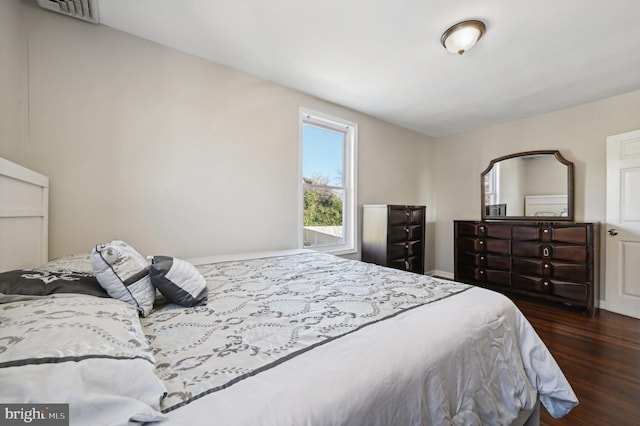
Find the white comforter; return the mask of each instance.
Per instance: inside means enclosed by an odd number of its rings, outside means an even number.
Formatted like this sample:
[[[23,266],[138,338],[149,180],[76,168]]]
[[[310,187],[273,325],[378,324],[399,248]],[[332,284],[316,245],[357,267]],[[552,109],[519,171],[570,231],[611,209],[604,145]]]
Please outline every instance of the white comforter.
[[[576,397],[556,363],[529,323],[510,300],[500,294],[479,288],[474,288],[463,293],[403,313],[316,348],[222,390],[213,393],[169,413],[164,425],[206,424],[231,425],[498,425],[511,424],[521,411],[533,408],[538,393],[543,404],[555,418],[562,416],[578,403]]]

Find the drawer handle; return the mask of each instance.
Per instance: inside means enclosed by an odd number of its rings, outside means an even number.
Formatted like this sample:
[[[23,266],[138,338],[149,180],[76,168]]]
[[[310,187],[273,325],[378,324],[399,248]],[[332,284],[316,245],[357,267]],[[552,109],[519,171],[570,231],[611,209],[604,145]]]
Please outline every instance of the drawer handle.
[[[406,211],[405,215],[406,213],[406,216],[409,216],[410,212],[408,211]]]
[[[409,247],[409,245],[407,244],[405,244],[405,248],[408,249]]]
[[[484,275],[485,270],[484,272],[484,270],[481,270],[479,271],[480,275]]]
[[[545,257],[549,257],[550,253],[550,252],[548,247],[544,247],[546,248],[543,248],[543,256]]]
[[[408,261],[405,261],[405,264],[406,270],[410,270],[410,265]]]
[[[549,286],[549,282],[548,281],[544,281],[543,284],[546,288],[547,287]]]
[[[479,228],[480,232],[484,232],[485,230],[484,226],[482,226]]]
[[[546,264],[545,262],[544,267],[546,269],[550,268],[549,267],[549,264]]]
[[[405,233],[409,233],[409,228],[407,227],[405,227],[404,231],[405,229]]]
[[[480,240],[479,243],[480,245],[484,245],[484,241],[482,240]]]
[[[548,232],[549,234],[549,229],[546,229],[546,227],[543,231],[543,233],[547,234]]]
[[[483,257],[482,255],[480,258],[481,261],[484,261],[485,259],[484,255]]]

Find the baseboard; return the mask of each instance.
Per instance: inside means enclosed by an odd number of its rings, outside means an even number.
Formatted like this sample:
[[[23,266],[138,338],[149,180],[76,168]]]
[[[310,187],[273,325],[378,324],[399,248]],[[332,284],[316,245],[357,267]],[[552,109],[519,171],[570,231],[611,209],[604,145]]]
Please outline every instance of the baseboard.
[[[440,277],[452,280],[454,279],[454,274],[449,272],[437,270],[432,270],[427,272],[424,274],[431,276]]]
[[[640,316],[638,313],[632,312],[625,312],[617,310],[612,310],[607,308],[605,300],[599,300],[599,309],[608,311],[615,314],[622,315],[639,320],[640,320]]]

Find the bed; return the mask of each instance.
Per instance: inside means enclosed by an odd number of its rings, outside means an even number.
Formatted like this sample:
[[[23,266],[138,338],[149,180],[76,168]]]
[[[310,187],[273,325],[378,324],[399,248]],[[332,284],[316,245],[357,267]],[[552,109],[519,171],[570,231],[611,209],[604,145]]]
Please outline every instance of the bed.
[[[513,303],[498,293],[468,285],[405,272],[307,250],[293,250],[181,260],[205,280],[207,301],[185,308],[157,291],[149,311],[101,293],[103,287],[95,277],[95,253],[75,255],[40,264],[37,260],[0,260],[5,276],[18,268],[13,285],[0,296],[0,403],[39,404],[69,403],[71,424],[138,424],[179,425],[211,423],[229,425],[406,425],[538,424],[538,400],[555,417],[562,417],[578,403],[574,393],[548,350]],[[20,169],[0,166],[0,187]],[[19,293],[24,281],[37,282],[38,291]],[[31,184],[43,192],[47,182],[36,176]],[[4,204],[0,212],[20,210]],[[46,238],[34,238],[32,244],[41,244]],[[165,276],[177,281],[171,270]],[[41,247],[31,252],[43,254]]]

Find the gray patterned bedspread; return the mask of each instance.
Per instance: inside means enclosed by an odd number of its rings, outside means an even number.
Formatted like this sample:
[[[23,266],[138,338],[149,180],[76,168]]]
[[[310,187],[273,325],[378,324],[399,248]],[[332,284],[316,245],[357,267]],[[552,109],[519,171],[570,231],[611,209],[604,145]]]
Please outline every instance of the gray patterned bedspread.
[[[306,253],[290,256],[270,257],[197,266],[208,282],[209,300],[206,306],[184,308],[171,304],[163,306],[141,321],[157,362],[156,374],[163,380],[168,392],[161,405],[162,412],[168,412],[204,395],[219,390],[321,344],[402,312],[466,290],[471,286],[354,261],[320,253]]]

